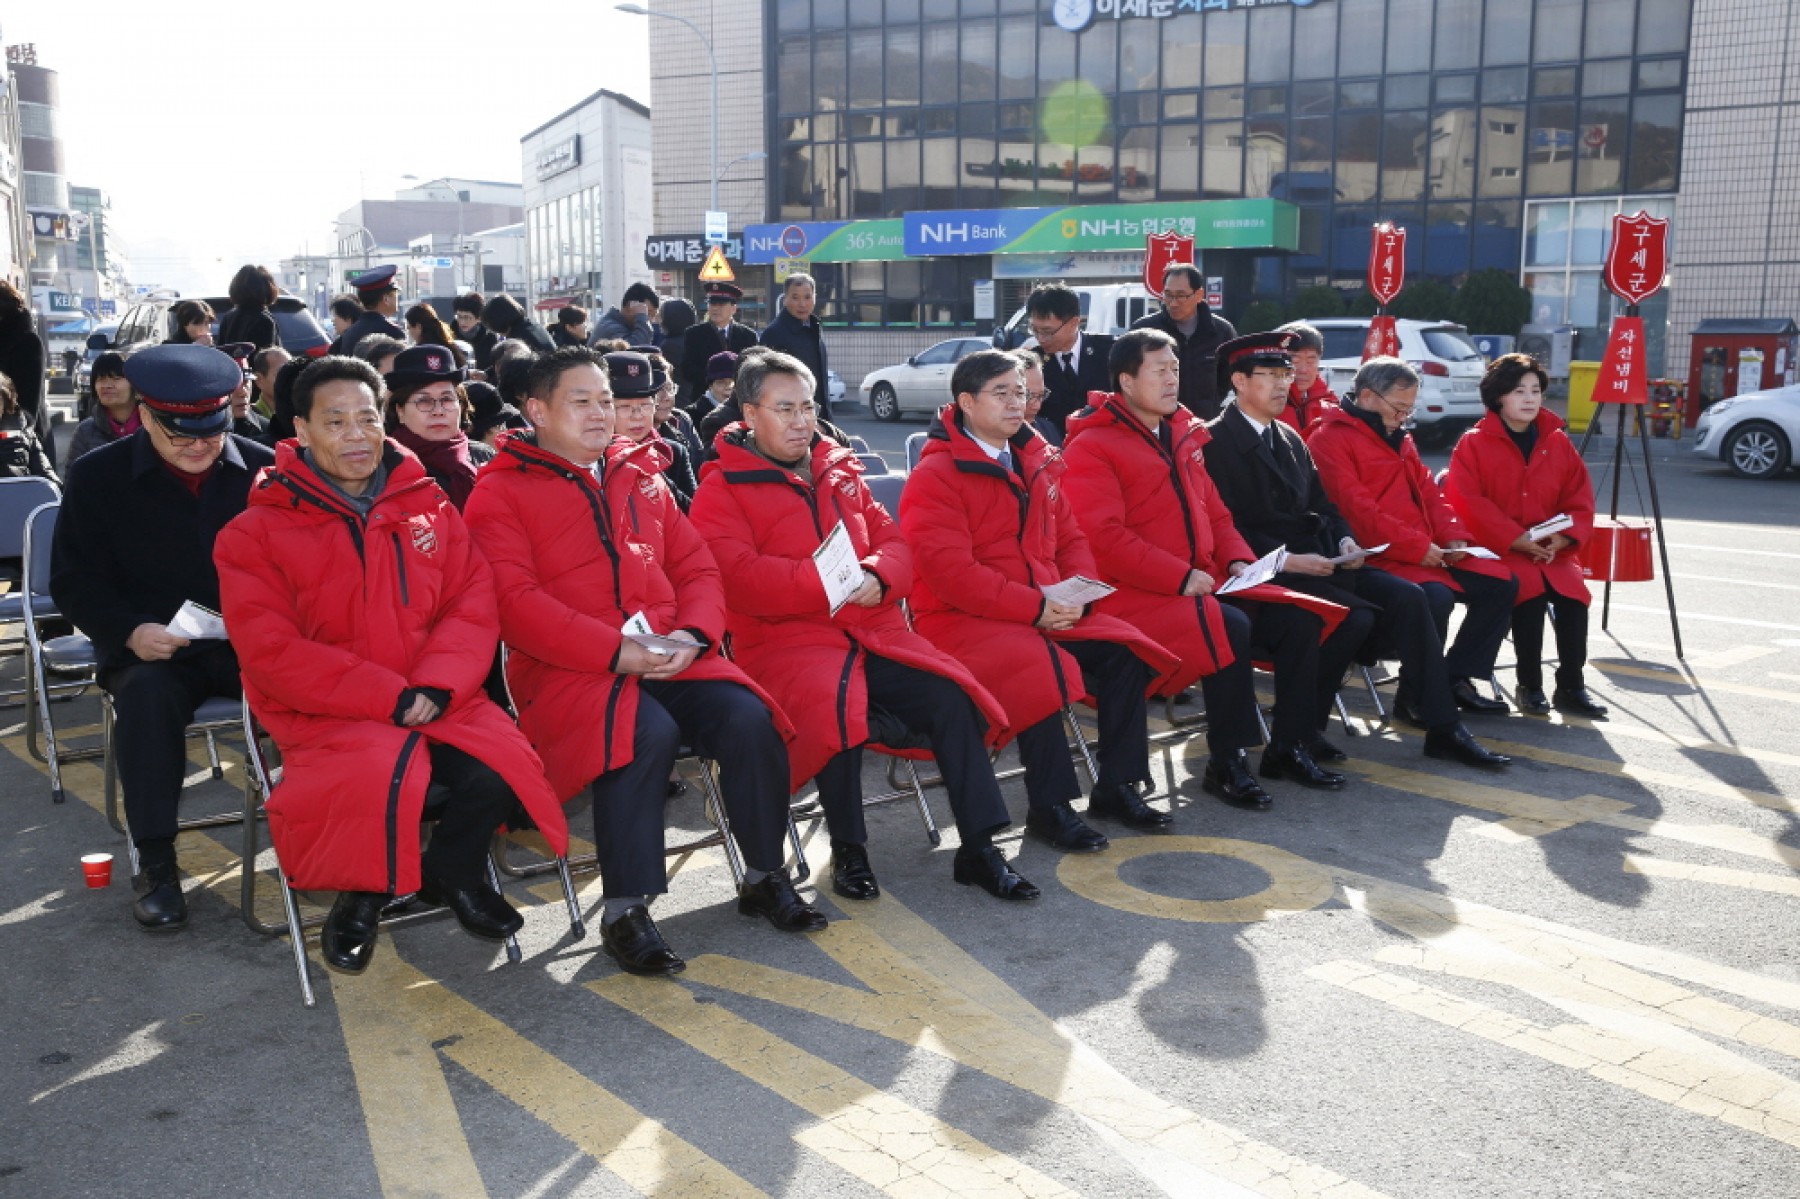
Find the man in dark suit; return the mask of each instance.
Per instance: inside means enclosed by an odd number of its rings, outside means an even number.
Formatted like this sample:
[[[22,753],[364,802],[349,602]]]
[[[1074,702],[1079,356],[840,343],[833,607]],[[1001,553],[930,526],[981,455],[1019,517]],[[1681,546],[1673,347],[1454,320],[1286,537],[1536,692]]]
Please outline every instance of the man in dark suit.
[[[202,701],[241,694],[237,660],[229,640],[186,638],[167,625],[187,601],[220,611],[220,585],[211,550],[222,527],[245,509],[254,474],[275,460],[270,450],[232,434],[229,396],[244,380],[240,366],[216,348],[195,344],[166,344],[142,349],[126,358],[124,371],[139,399],[139,431],[93,450],[71,466],[54,538],[50,586],[58,610],[93,640],[100,684],[112,696],[117,722],[114,736],[127,823],[146,890],[133,909],[139,925],[150,931],[178,930],[188,918],[176,861],[177,808],[187,771],[185,730]]]
[[[1062,284],[1053,283],[1037,286],[1027,300],[1027,323],[1045,361],[1044,378],[1048,394],[1038,415],[1062,432],[1068,416],[1086,406],[1089,391],[1111,391],[1108,361],[1113,342],[1110,336],[1084,333],[1078,293]]]
[[[674,364],[696,396],[705,392],[709,386],[707,367],[712,356],[727,351],[740,355],[758,343],[756,331],[735,320],[744,291],[735,283],[721,282],[707,284],[707,319],[688,328],[683,349],[682,361]]]
[[[1207,468],[1240,533],[1259,556],[1282,547],[1290,554],[1278,584],[1350,607],[1349,616],[1311,655],[1292,637],[1275,663],[1278,698],[1275,729],[1262,763],[1263,775],[1308,781],[1309,770],[1348,757],[1323,737],[1333,698],[1354,658],[1399,657],[1403,673],[1420,680],[1418,709],[1427,721],[1427,754],[1487,767],[1505,766],[1510,759],[1484,749],[1460,723],[1430,606],[1419,586],[1363,564],[1359,557],[1335,566],[1331,560],[1360,551],[1348,525],[1327,494],[1304,440],[1279,417],[1287,402],[1292,376],[1291,351],[1300,339],[1289,331],[1235,338],[1220,345],[1216,382],[1219,392],[1231,396],[1207,427],[1212,437],[1203,449]],[[1254,645],[1274,642],[1263,625],[1282,616],[1280,605],[1259,605],[1251,632]]]
[[[1236,336],[1235,328],[1223,318],[1211,312],[1204,298],[1204,279],[1197,265],[1179,262],[1166,268],[1163,275],[1162,309],[1134,322],[1133,329],[1154,328],[1176,339],[1180,377],[1179,402],[1202,421],[1210,421],[1217,415],[1224,390],[1216,375],[1220,345]]]
[[[399,289],[394,280],[398,268],[393,265],[384,265],[352,278],[350,282],[364,311],[332,344],[329,353],[336,355],[352,356],[363,338],[375,334],[390,336],[405,343],[407,336],[406,329],[396,321],[399,310]]]

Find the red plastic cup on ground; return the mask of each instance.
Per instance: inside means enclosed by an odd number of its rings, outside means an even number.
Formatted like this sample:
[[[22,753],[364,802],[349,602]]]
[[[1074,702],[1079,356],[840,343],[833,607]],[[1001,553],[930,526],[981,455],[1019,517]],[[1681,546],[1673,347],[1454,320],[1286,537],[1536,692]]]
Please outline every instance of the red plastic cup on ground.
[[[88,888],[104,888],[110,886],[112,878],[113,855],[108,853],[96,853],[82,856],[81,861]]]

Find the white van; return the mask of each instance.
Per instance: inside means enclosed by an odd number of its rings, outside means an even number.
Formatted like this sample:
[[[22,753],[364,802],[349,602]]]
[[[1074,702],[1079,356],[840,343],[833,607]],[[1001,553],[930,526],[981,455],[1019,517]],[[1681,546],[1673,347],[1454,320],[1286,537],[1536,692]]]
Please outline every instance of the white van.
[[[1115,335],[1128,331],[1136,321],[1161,309],[1160,300],[1145,289],[1141,282],[1077,286],[1071,287],[1078,295],[1084,320],[1083,331],[1094,334]],[[1007,322],[994,330],[992,342],[996,348],[1009,349],[1021,347],[1033,341],[1026,319],[1026,308],[1022,305]]]
[[[1422,383],[1412,421],[1415,438],[1422,444],[1448,444],[1486,414],[1478,392],[1487,361],[1470,339],[1465,327],[1450,321],[1396,320],[1401,356],[1420,371]],[[1320,332],[1326,342],[1320,368],[1333,391],[1340,395],[1349,391],[1361,361],[1362,350],[1370,323],[1368,318],[1328,318],[1306,321]]]

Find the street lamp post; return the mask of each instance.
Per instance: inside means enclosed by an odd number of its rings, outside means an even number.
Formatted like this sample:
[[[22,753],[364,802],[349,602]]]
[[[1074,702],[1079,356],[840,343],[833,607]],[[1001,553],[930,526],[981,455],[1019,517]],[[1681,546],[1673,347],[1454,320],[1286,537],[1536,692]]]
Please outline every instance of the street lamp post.
[[[352,222],[338,221],[334,223],[337,228],[350,227],[357,229],[363,236],[363,247],[364,267],[365,271],[370,268],[372,247],[379,244],[378,240],[366,226]]]
[[[718,166],[718,115],[719,111],[718,90],[718,72],[715,54],[710,41],[692,21],[674,14],[652,10],[636,3],[621,3],[614,6],[616,10],[624,13],[672,20],[686,26],[701,42],[709,60],[711,111],[709,115],[710,147],[709,170],[709,211],[719,211],[718,195],[719,179],[722,172]]]

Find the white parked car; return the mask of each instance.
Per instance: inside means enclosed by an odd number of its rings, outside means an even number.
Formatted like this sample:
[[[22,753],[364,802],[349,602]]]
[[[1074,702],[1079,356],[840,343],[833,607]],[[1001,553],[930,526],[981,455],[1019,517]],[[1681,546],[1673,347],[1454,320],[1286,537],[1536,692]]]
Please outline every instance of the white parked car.
[[[1401,357],[1421,372],[1422,384],[1411,424],[1416,440],[1445,444],[1486,414],[1479,395],[1479,382],[1485,371],[1487,362],[1461,325],[1448,322],[1401,319],[1397,321]],[[1369,318],[1329,318],[1304,322],[1318,329],[1326,342],[1321,367],[1331,388],[1340,395],[1348,392],[1360,363],[1369,325]]]
[[[1769,479],[1782,475],[1793,462],[1793,447],[1800,442],[1800,386],[1786,386],[1725,398],[1703,409],[1695,426],[1694,452],[1724,462],[1738,478]]]
[[[1160,300],[1145,289],[1141,283],[1078,285],[1073,287],[1079,300],[1084,332],[1114,336],[1128,331],[1136,321],[1161,309]],[[1026,306],[1021,305],[1004,325],[995,327],[992,342],[995,348],[1010,349],[1036,344],[1028,326]]]
[[[991,341],[981,338],[953,338],[936,344],[900,364],[871,372],[862,380],[860,388],[874,417],[886,421],[898,421],[907,412],[935,415],[951,398],[950,381],[956,363],[975,351],[992,348]]]
[[[827,400],[834,408],[843,402],[846,391],[846,387],[840,375],[835,369],[827,369]]]

